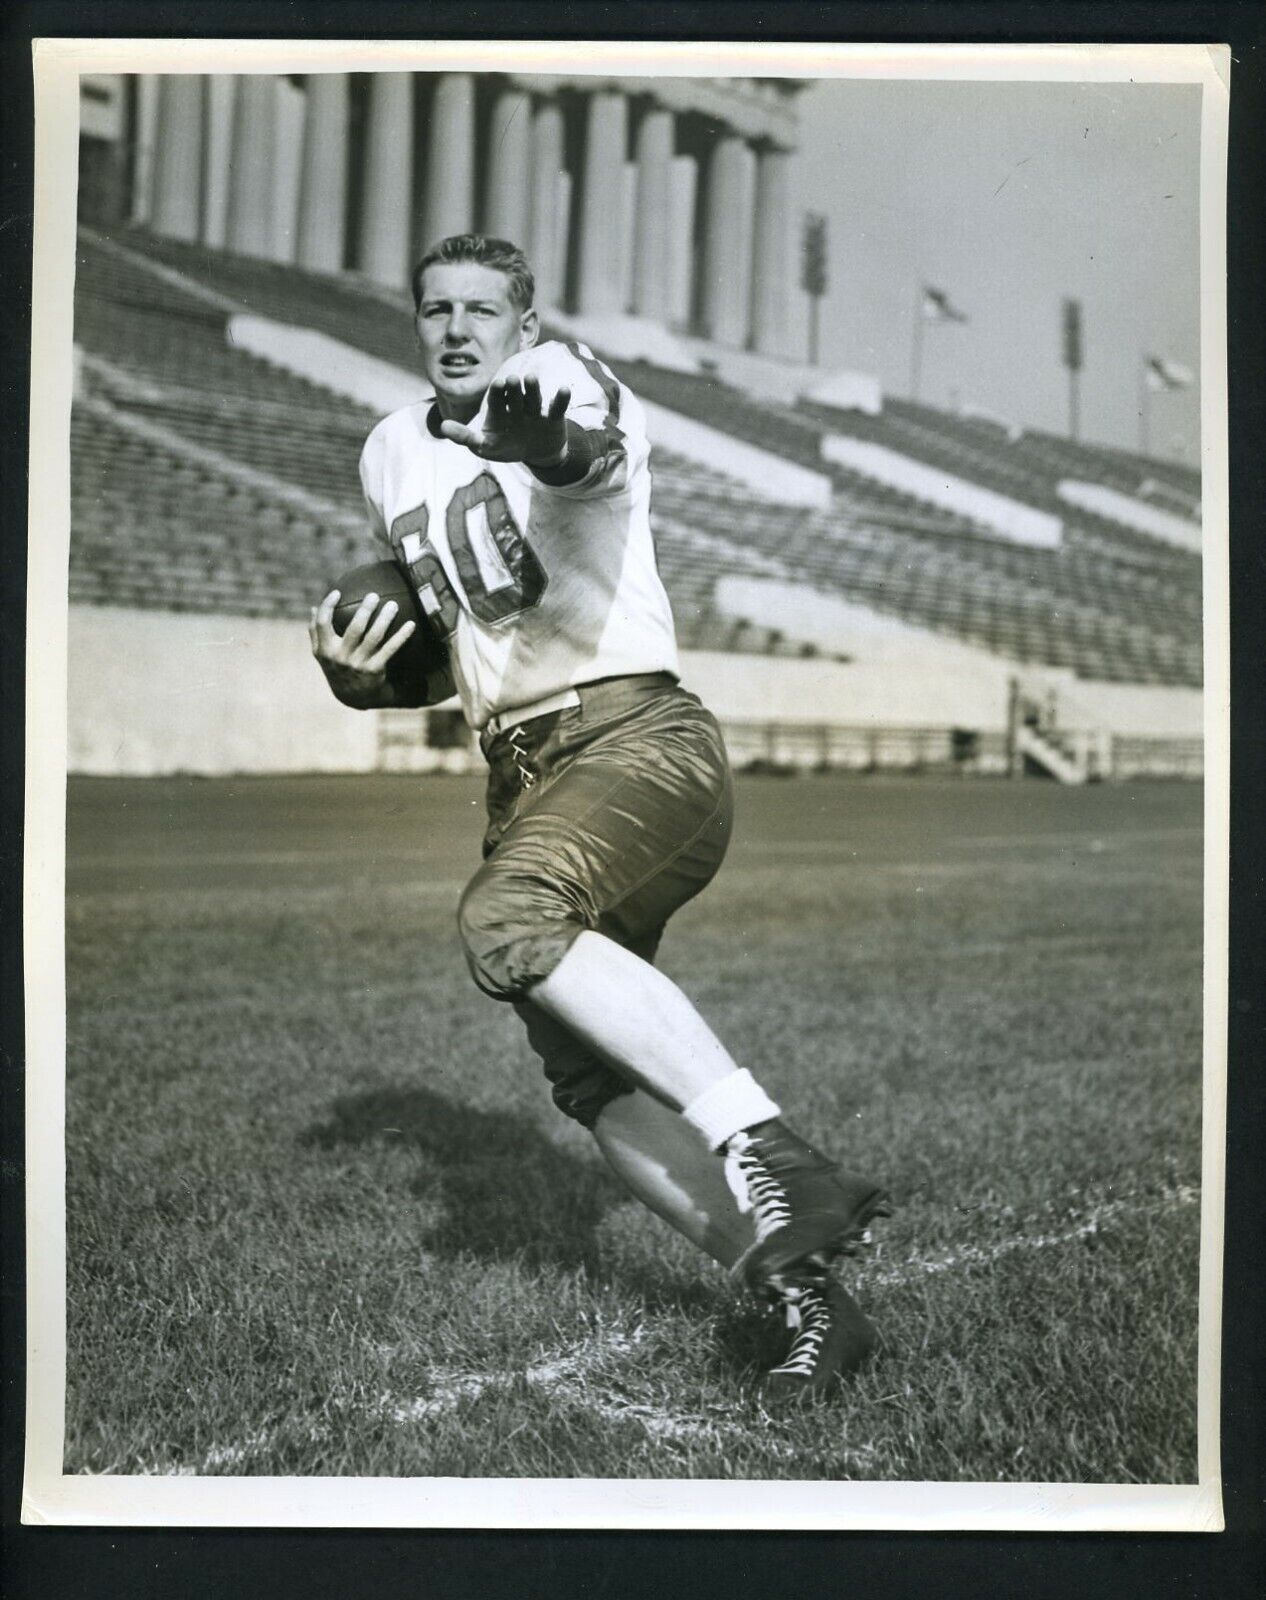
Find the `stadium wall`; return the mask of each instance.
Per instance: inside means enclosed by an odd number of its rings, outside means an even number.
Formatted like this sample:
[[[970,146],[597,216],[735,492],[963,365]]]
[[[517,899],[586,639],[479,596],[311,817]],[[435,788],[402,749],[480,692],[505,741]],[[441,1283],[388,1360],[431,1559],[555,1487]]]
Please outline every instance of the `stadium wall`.
[[[332,698],[312,660],[303,624],[293,620],[71,606],[69,619],[68,766],[71,772],[106,775],[209,774],[237,772],[366,771],[376,765],[377,745],[374,718],[350,714]]]
[[[700,652],[684,654],[683,679],[724,722],[760,721],[826,725],[871,725],[878,728],[944,727],[960,726],[1000,733],[1006,727],[1007,671],[1000,662],[992,676],[948,688],[944,668],[925,660],[882,659],[844,663],[822,658],[783,661],[761,656],[738,656]]]
[[[302,621],[75,605],[69,615],[68,765],[70,772],[97,775],[365,772],[400,761],[399,750],[387,760],[378,718],[348,712],[331,697],[312,661]],[[1062,724],[1098,728],[1134,740],[1199,739],[1204,711],[1201,691],[1082,682],[1062,672],[1037,673],[994,658],[972,664],[966,651],[891,652],[882,647],[853,661],[684,651],[682,680],[732,729],[793,730],[802,741],[818,728],[898,739],[892,764],[903,765],[899,735],[970,730],[995,741],[1006,731],[1008,684],[1016,672],[1058,696]],[[452,749],[409,753],[406,766],[463,766]],[[408,736],[416,744],[424,720]]]
[[[311,659],[304,625],[298,621],[87,606],[70,607],[68,762],[71,772],[100,775],[217,774],[241,772],[370,771],[382,764],[376,718],[350,713],[333,701]],[[994,732],[1006,725],[1005,675],[945,705],[943,665],[885,660],[870,663],[685,652],[682,678],[725,722],[892,727],[964,725]]]

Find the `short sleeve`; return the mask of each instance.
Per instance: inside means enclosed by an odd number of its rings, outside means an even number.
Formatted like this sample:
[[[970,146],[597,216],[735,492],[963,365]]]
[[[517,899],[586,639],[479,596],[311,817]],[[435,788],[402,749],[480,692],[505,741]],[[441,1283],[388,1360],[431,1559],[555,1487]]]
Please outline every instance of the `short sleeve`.
[[[376,554],[391,559],[394,555],[384,516],[382,483],[385,448],[383,425],[379,424],[370,434],[362,450],[359,465],[360,480],[366,509],[371,543]]]

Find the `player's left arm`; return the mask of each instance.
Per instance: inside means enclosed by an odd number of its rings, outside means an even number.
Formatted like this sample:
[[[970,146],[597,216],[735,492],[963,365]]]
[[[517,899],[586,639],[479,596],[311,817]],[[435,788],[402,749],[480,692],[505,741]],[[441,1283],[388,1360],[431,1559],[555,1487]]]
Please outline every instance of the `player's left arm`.
[[[619,417],[622,391],[617,379],[584,346],[565,346],[552,340],[511,357],[499,371],[477,416],[468,424],[444,421],[442,432],[487,459],[523,462],[540,484],[568,495],[604,495],[619,491],[628,480],[630,441]]]
[[[588,431],[566,415],[571,402],[571,389],[561,387],[546,404],[537,377],[528,374],[497,379],[490,385],[484,406],[470,425],[446,419],[440,424],[443,434],[486,460],[524,462],[542,481],[552,484],[570,484],[580,482],[593,466],[594,452],[587,438]]]

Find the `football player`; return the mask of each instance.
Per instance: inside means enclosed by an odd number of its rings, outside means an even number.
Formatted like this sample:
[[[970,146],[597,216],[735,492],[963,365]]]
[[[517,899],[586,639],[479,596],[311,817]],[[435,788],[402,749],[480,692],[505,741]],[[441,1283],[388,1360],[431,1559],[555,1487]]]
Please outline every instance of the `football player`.
[[[874,1328],[828,1269],[889,1206],[879,1184],[841,1169],[787,1128],[771,1096],[736,1061],[682,991],[652,963],[668,917],[712,880],[730,840],[732,785],[718,724],[681,684],[671,610],[656,567],[649,517],[649,451],[641,403],[583,344],[539,343],[532,274],[521,251],[506,241],[465,234],[440,241],[413,272],[417,338],[436,399],[393,412],[371,432],[361,459],[362,484],[379,549],[409,572],[427,617],[448,643],[448,660],[408,702],[430,705],[457,691],[489,765],[483,860],[459,902],[459,932],[476,985],[517,1009],[561,1111],[590,1129],[608,1163],[639,1199],[787,1316],[788,1352],[763,1383],[768,1398],[820,1393],[871,1350]],[[414,624],[390,632],[397,607],[369,593],[341,637],[334,631],[335,590],[310,615],[311,646],[336,697],[356,709],[406,703],[384,670]]]

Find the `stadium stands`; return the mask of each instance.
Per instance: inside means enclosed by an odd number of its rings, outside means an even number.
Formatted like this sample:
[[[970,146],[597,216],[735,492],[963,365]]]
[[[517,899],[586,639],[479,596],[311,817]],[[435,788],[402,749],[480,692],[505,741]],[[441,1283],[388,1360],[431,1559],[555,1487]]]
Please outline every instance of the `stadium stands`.
[[[94,361],[91,382],[97,397],[74,408],[72,447],[72,599],[85,602],[298,617],[340,570],[369,553],[345,525],[361,516],[356,460],[374,414],[226,343],[227,312],[169,278],[157,278],[105,241],[81,239],[76,307],[76,339]],[[684,645],[698,649],[800,655],[814,650],[773,630],[717,612],[712,597],[718,578],[739,570],[768,570],[731,542],[670,521],[659,526],[660,558]],[[212,264],[198,281],[213,288],[241,287],[243,304],[295,322],[324,307],[324,330],[337,329],[341,338],[373,329],[396,358],[411,326],[408,316],[334,282],[196,250],[196,261]],[[287,500],[292,487],[328,505],[328,517],[302,516]],[[177,439],[164,448],[138,435],[137,423],[156,422]],[[241,487],[228,473],[238,463],[275,487]],[[179,437],[193,450],[222,457],[221,473],[181,452]],[[279,305],[278,275],[307,289]],[[351,298],[365,313],[344,326],[340,305]],[[162,255],[174,266],[184,253],[164,240]]]
[[[406,361],[412,335],[408,303],[377,288],[127,231],[113,239],[81,234],[75,338],[89,356],[89,397],[74,414],[72,597],[88,602],[299,615],[327,578],[358,553],[351,525],[359,511],[356,456],[374,415],[344,398],[228,344],[225,327],[232,307],[323,331],[384,360]],[[803,643],[724,613],[716,603],[717,580],[740,573],[800,582],[1012,660],[1067,668],[1089,680],[1196,686],[1201,680],[1201,601],[1198,557],[1054,501],[1056,479],[1073,472],[1127,493],[1198,497],[1199,482],[1184,470],[1027,432],[1017,439],[998,424],[889,400],[880,417],[765,405],[712,378],[617,361],[621,376],[646,397],[819,470],[822,432],[845,428],[1035,505],[1059,504],[1067,532],[1061,549],[1021,547],[858,473],[832,469],[837,494],[828,511],[786,507],[667,450],[655,449],[655,513],[661,565],[687,648],[805,654]]]
[[[302,615],[321,584],[358,558],[358,536],[299,516],[279,501],[235,483],[141,437],[102,403],[89,401],[75,406],[72,416],[72,552],[69,593],[72,602],[259,615]]]
[[[1021,434],[1018,438],[983,420],[960,418],[890,396],[878,417],[854,411],[842,412],[804,401],[801,407],[826,428],[887,447],[916,460],[979,483],[998,493],[1062,517],[1069,542],[1179,570],[1198,566],[1197,558],[1140,532],[1084,510],[1073,511],[1057,492],[1057,482],[1067,477],[1096,482],[1130,496],[1139,496],[1147,475],[1129,467],[1115,454],[1042,435]]]

